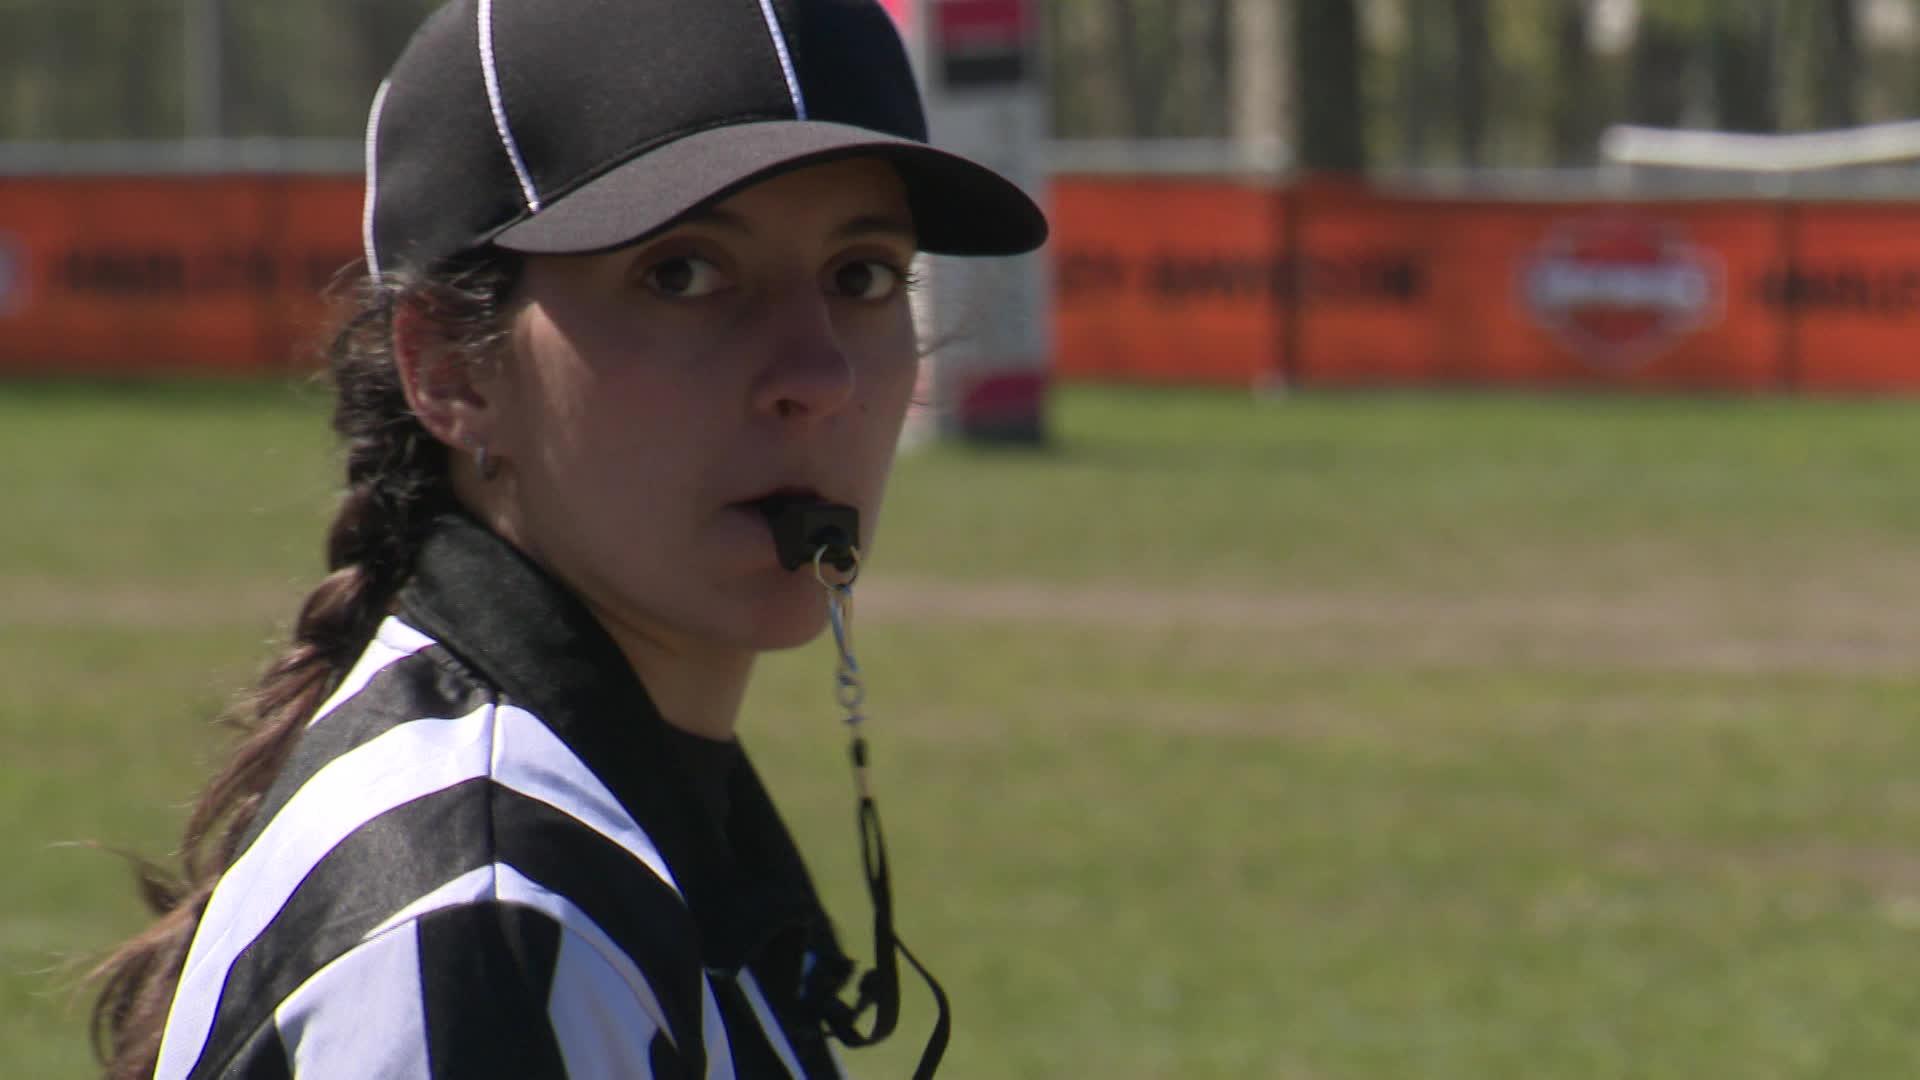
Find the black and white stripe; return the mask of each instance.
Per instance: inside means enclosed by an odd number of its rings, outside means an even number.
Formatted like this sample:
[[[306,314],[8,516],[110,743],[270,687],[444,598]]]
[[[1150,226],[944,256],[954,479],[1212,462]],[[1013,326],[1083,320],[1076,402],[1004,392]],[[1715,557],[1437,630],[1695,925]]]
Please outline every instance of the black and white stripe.
[[[161,1049],[158,1080],[241,1077],[805,1077],[779,1020],[750,970],[734,978],[708,974],[679,884],[655,843],[592,768],[540,719],[478,679],[443,646],[398,618],[390,618],[313,722],[265,804],[259,825],[211,896],[185,964]]]

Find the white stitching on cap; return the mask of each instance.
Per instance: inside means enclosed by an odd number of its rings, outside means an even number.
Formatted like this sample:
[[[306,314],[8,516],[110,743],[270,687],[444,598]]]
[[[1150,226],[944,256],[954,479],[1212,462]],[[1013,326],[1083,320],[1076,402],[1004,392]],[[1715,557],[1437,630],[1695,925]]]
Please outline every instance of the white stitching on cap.
[[[807,109],[787,43],[772,5],[772,0],[759,0],[762,12],[775,45],[797,119],[807,120]]]
[[[391,86],[391,80],[385,80],[379,86],[370,109],[366,135],[365,158],[366,191],[362,225],[363,243],[370,276],[377,278],[381,272],[376,248],[375,233],[375,219],[377,192],[377,141],[382,114]]]
[[[538,212],[542,207],[536,187],[511,131],[500,87],[495,57],[492,21],[493,0],[479,0],[478,9],[479,47],[490,107],[498,133],[511,162],[530,212]]]

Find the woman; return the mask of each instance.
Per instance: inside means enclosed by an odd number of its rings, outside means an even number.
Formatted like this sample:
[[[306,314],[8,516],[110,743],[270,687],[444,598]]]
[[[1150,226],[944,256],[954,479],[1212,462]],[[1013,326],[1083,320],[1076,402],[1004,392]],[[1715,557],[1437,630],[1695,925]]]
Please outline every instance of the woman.
[[[905,291],[913,253],[1013,254],[1041,244],[1045,220],[1019,189],[982,167],[930,149],[911,74],[893,26],[873,0],[456,0],[425,23],[377,94],[368,131],[365,297],[332,349],[349,489],[327,543],[332,573],[305,602],[290,645],[246,705],[251,731],[190,818],[180,888],[148,887],[161,919],[109,960],[95,1018],[111,1076],[839,1076],[827,1037],[857,1046],[885,1034],[895,1002],[882,856],[876,867],[882,961],[852,1006],[838,998],[851,973],[787,834],[732,734],[755,656],[816,637],[829,615],[819,576],[868,541],[915,376],[916,343]],[[775,525],[830,503],[852,508],[858,537],[812,536],[814,563],[775,543]],[[930,1073],[945,1035],[937,1031],[921,1070]]]

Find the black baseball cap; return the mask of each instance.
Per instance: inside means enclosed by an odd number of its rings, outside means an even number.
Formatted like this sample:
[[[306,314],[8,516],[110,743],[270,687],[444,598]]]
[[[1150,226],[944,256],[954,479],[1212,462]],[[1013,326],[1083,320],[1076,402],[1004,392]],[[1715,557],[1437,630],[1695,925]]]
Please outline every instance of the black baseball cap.
[[[365,241],[369,266],[377,272],[404,263],[430,268],[488,245],[524,253],[582,253],[612,249],[643,238],[693,210],[782,171],[844,157],[882,156],[902,175],[922,250],[953,255],[1012,255],[1034,250],[1047,239],[1045,215],[1017,185],[986,166],[929,146],[926,118],[906,53],[892,19],[875,0],[451,0],[420,27],[376,95],[368,124]]]

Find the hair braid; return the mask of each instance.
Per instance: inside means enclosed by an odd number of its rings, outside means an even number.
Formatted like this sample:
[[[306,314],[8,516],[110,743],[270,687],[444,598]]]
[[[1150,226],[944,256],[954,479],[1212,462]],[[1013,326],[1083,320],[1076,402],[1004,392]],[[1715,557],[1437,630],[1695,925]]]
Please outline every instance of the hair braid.
[[[365,647],[412,568],[414,557],[434,518],[454,505],[445,447],[425,431],[409,408],[392,351],[393,313],[399,304],[415,304],[438,324],[445,341],[476,358],[490,353],[503,339],[507,299],[518,277],[518,258],[502,254],[458,272],[431,276],[408,274],[362,283],[355,309],[336,334],[327,355],[336,397],[332,427],[344,443],[347,489],[325,540],[329,575],[304,599],[285,651],[266,668],[255,689],[222,718],[240,732],[231,756],[202,792],[185,825],[177,876],[150,860],[135,860],[139,895],[159,919],[108,956],[92,973],[101,988],[92,1013],[93,1040],[109,1080],[150,1078],[183,962],[211,892],[260,812],[262,801],[312,715]]]

